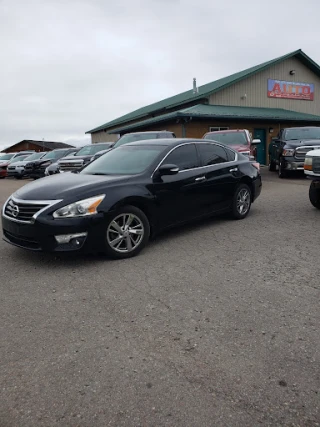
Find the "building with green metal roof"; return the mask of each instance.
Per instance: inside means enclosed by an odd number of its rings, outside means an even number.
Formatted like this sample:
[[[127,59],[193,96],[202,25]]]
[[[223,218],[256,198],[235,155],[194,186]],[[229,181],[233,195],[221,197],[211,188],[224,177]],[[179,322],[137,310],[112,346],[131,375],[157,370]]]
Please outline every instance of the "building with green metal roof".
[[[285,127],[305,125],[320,125],[320,67],[300,49],[291,53],[196,88],[195,80],[190,90],[141,108],[97,127],[87,132],[91,135],[93,143],[114,140],[117,135],[131,132],[167,129],[174,132],[179,137],[201,138],[209,130],[246,128],[255,136],[259,137],[263,141],[259,146],[259,156],[261,161],[266,160],[267,147],[272,137],[276,136],[280,128]]]

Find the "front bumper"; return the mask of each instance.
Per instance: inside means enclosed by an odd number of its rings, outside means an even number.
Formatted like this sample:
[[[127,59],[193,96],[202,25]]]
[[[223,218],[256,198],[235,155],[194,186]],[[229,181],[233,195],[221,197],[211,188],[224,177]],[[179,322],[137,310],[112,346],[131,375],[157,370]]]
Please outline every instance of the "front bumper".
[[[15,177],[19,178],[23,176],[23,172],[25,171],[21,170],[18,170],[10,171],[11,170],[7,171],[7,176],[10,177]]]
[[[284,157],[284,162],[285,170],[290,171],[303,171],[304,169],[304,161],[297,160],[294,158]]]
[[[7,175],[7,170],[5,169],[0,169],[0,177],[6,177]]]
[[[105,224],[104,216],[100,214],[90,217],[67,219],[53,219],[51,216],[43,214],[38,216],[33,223],[25,223],[17,222],[9,218],[2,213],[3,240],[13,245],[26,249],[35,251],[58,252],[83,251],[90,252],[103,250],[105,230],[104,224]],[[67,243],[58,243],[56,237],[68,234],[87,234],[83,237],[75,238]]]

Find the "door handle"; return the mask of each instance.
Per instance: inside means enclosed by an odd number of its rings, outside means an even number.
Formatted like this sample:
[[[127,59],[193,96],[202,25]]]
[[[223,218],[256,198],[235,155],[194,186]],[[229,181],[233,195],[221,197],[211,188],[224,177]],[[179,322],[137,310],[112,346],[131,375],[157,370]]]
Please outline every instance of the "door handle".
[[[233,172],[237,172],[238,170],[237,166],[236,168],[233,168],[228,171],[232,173]]]
[[[204,176],[196,178],[195,179],[196,182],[200,182],[206,180],[206,177]]]

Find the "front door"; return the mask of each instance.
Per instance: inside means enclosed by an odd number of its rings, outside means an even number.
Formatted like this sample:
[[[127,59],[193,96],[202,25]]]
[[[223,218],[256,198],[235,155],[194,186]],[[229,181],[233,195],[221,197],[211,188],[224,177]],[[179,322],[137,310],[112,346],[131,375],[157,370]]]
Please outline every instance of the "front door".
[[[254,134],[253,139],[260,139],[261,143],[256,145],[257,150],[257,154],[256,159],[260,164],[265,165],[266,163],[266,130],[264,129],[254,129]]]

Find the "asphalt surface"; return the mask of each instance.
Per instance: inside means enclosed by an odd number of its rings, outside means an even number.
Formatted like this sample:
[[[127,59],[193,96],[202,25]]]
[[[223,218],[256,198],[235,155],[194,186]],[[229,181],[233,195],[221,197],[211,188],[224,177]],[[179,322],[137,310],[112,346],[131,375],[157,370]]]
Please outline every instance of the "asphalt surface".
[[[320,212],[312,207],[308,199],[308,181],[303,178],[280,180],[276,175],[263,170],[263,191],[244,222],[220,218],[181,228],[158,237],[138,257],[123,261],[110,261],[101,256],[80,256],[66,257],[28,252],[0,242],[0,427],[59,426],[65,427],[148,426],[301,426],[320,426],[320,354],[319,309],[320,267],[319,230]],[[0,206],[13,191],[26,183],[3,179],[0,183]]]

